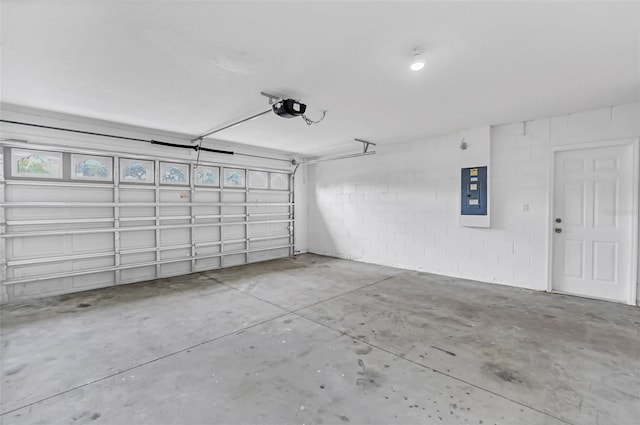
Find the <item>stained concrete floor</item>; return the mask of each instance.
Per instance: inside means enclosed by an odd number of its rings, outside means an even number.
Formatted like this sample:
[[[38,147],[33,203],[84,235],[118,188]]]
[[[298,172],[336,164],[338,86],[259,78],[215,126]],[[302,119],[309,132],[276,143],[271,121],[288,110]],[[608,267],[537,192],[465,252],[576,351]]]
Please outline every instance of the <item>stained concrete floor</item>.
[[[4,306],[1,312],[2,373],[0,419],[3,424],[256,424],[636,424],[640,423],[640,308],[565,296],[547,294],[306,254],[286,259]]]

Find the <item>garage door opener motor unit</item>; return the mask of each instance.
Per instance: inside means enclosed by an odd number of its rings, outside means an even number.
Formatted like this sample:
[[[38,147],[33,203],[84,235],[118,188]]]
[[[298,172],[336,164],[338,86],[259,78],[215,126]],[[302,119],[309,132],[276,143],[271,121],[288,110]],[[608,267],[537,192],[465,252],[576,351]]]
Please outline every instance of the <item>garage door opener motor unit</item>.
[[[294,118],[300,116],[304,114],[306,110],[306,105],[295,100],[291,99],[284,99],[278,101],[272,105],[273,112],[277,115],[284,118]]]

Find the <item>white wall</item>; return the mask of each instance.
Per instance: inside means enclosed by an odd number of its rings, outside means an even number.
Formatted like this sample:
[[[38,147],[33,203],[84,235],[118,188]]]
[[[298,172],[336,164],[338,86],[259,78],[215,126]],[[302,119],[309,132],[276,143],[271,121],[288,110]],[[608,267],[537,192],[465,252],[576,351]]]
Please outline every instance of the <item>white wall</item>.
[[[640,136],[640,104],[636,103],[584,112],[491,127],[491,229],[461,227],[458,222],[460,142],[465,132],[430,138],[416,142],[378,146],[377,155],[362,158],[320,163],[309,168],[309,251],[362,261],[539,290],[547,289],[547,267],[549,182],[552,147],[563,144],[582,143]]]

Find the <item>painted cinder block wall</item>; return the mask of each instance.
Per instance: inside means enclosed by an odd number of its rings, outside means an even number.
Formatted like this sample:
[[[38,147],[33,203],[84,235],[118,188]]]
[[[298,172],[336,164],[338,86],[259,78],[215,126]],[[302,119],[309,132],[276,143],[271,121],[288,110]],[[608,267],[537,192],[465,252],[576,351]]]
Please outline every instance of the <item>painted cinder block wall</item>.
[[[458,224],[460,143],[465,131],[408,143],[379,145],[375,156],[316,164],[308,168],[308,250],[315,253],[392,266],[538,290],[546,290],[549,228],[549,199],[552,150],[554,146],[602,141],[640,136],[640,103],[634,103],[510,124],[490,126],[491,228],[465,228]]]

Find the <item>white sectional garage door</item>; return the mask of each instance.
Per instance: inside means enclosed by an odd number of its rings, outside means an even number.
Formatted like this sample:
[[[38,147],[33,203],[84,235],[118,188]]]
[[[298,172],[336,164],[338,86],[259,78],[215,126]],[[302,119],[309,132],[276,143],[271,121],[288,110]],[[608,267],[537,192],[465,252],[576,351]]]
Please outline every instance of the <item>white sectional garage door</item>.
[[[70,292],[183,274],[293,255],[293,199],[290,170],[255,169],[209,163],[194,164],[170,159],[40,147],[4,146],[0,187],[4,201],[0,219],[6,223],[1,229],[2,279],[10,300]]]

